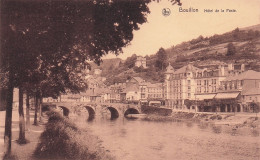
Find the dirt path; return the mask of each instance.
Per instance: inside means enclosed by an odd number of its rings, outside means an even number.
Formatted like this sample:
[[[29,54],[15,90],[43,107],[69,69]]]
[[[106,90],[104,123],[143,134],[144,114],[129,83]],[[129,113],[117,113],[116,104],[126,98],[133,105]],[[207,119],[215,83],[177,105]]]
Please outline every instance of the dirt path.
[[[22,145],[17,144],[16,141],[18,139],[19,135],[19,119],[18,110],[16,109],[13,110],[12,125],[12,152],[15,157],[17,157],[17,159],[26,160],[32,159],[32,155],[37,145],[40,135],[43,131],[44,129],[44,125],[47,120],[47,118],[45,115],[42,119],[42,123],[39,123],[39,126],[31,125],[30,125],[30,129],[26,131],[25,135],[27,140],[29,141],[29,143]],[[4,131],[5,115],[5,111],[1,111],[0,114],[0,159],[2,159],[4,152],[3,154],[4,148]],[[30,111],[30,121],[32,125],[33,122],[34,112],[32,111]]]

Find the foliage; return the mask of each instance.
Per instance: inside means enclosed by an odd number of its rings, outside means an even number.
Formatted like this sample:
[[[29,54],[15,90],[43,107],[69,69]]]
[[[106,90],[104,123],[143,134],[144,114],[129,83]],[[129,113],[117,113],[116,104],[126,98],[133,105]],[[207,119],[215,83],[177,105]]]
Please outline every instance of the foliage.
[[[161,108],[150,106],[141,106],[142,113],[149,114],[155,114],[163,116],[168,116],[172,114],[172,110],[170,109],[165,108]]]
[[[167,64],[167,56],[166,51],[162,48],[160,48],[158,52],[156,54],[157,59],[156,60],[155,65],[158,69],[159,70],[164,70],[166,68]]]
[[[132,40],[133,36],[132,31],[139,29],[137,25],[146,22],[146,14],[150,12],[147,6],[148,1],[118,1],[112,2],[107,0],[95,2],[89,1],[81,1],[64,3],[60,3],[56,1],[29,2],[25,1],[12,1],[4,2],[3,13],[11,16],[3,16],[3,28],[5,40],[3,44],[3,59],[7,59],[8,64],[4,63],[3,68],[7,71],[12,70],[15,79],[14,83],[16,87],[26,82],[39,84],[42,80],[57,86],[52,86],[51,91],[53,88],[60,89],[62,93],[67,89],[74,91],[78,91],[83,81],[74,73],[76,68],[80,67],[80,65],[87,65],[87,60],[92,60],[99,63],[102,55],[112,52],[116,54],[120,53],[125,46]],[[53,76],[50,80],[49,76]],[[119,11],[121,14],[117,14]]]
[[[236,54],[236,49],[233,43],[228,43],[227,48],[227,54],[225,55],[229,56],[232,56]]]
[[[136,66],[134,67],[133,68],[133,69],[136,73],[145,72],[149,69],[146,69],[142,66],[138,67]]]
[[[0,5],[1,7],[1,44],[0,67],[1,73],[8,73],[7,96],[7,104],[5,134],[5,147],[7,154],[11,154],[11,127],[13,87],[23,88],[40,96],[56,96],[63,92],[70,90],[72,92],[79,92],[82,88],[86,87],[82,78],[82,73],[80,68],[88,66],[88,61],[93,61],[99,64],[103,55],[110,53],[118,54],[122,52],[122,48],[129,44],[133,37],[133,31],[139,29],[138,25],[146,22],[146,17],[149,12],[148,3],[152,0],[122,1],[112,0],[92,1],[74,1],[66,0],[61,3],[55,0],[39,1],[21,1],[17,0],[11,1],[3,0]],[[181,5],[180,0],[176,0],[171,2]]]
[[[127,58],[124,63],[124,67],[128,69],[133,68],[135,65],[135,63],[137,59],[137,55],[135,54],[131,55],[133,56]]]
[[[249,105],[253,111],[255,114],[256,112],[256,116],[257,114],[260,110],[260,104],[255,102],[250,102]]]
[[[90,159],[94,160],[109,159],[114,159],[109,155],[107,155],[103,149],[99,146],[98,139],[88,134],[87,131],[77,128],[76,125],[69,120],[63,117],[57,112],[50,111],[48,114],[49,116],[49,120],[44,131],[40,137],[40,142],[35,150],[34,154],[36,158],[59,159]]]

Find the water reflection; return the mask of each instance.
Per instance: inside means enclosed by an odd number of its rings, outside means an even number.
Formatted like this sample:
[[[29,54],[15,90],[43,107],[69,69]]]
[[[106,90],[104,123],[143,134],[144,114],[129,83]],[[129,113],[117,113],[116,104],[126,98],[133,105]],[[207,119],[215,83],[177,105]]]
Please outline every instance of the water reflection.
[[[194,123],[193,125],[193,122],[186,122],[186,126],[189,127],[193,127]]]
[[[154,160],[190,159],[211,159],[217,155],[221,155],[220,159],[252,159],[259,154],[254,144],[260,140],[258,140],[259,132],[256,130],[249,130],[245,135],[238,134],[239,129],[233,131],[231,127],[211,124],[207,123],[200,123],[189,121],[190,122],[185,122],[178,120],[170,122],[163,122],[143,121],[139,119],[129,119],[122,117],[114,120],[110,120],[110,115],[105,113],[102,117],[97,116],[91,123],[85,121],[85,127],[89,128],[96,135],[103,141],[102,145],[120,160],[122,159],[127,160],[147,160],[145,159]],[[240,154],[237,154],[237,148],[239,148]]]

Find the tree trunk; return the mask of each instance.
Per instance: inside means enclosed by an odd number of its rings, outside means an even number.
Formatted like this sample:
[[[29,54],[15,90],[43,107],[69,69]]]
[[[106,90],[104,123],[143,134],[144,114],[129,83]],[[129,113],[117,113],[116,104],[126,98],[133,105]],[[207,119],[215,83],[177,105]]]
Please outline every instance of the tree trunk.
[[[26,143],[25,134],[25,121],[24,117],[23,102],[23,90],[21,86],[19,89],[19,136],[18,143],[22,144]]]
[[[29,130],[30,130],[30,112],[29,114],[30,110],[30,106],[29,99],[30,98],[28,93],[26,93],[26,129]]]
[[[38,111],[38,97],[36,93],[35,102],[35,110],[34,121],[34,125],[38,125],[37,117]]]
[[[6,110],[5,125],[4,142],[4,153],[5,157],[6,157],[10,156],[11,152],[11,148],[12,130],[12,112],[13,96],[13,86],[10,82],[8,85],[7,92],[7,96]],[[11,81],[12,82],[10,79],[9,82]]]
[[[41,123],[42,117],[42,97],[40,95],[39,102],[39,120]]]

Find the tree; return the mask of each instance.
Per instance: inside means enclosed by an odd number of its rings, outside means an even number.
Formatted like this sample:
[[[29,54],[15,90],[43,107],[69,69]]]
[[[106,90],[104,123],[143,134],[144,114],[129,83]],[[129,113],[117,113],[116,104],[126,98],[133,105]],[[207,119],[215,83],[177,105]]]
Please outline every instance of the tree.
[[[158,69],[162,71],[165,67],[166,69],[167,64],[166,60],[167,62],[167,56],[166,51],[162,48],[160,48],[158,52],[156,54],[157,59],[156,60],[155,65]]]
[[[257,103],[253,101],[254,102],[250,102],[249,106],[250,106],[254,113],[256,113],[256,119],[257,117],[257,113],[259,112],[260,108],[260,107],[259,103]]]
[[[240,32],[239,28],[236,28],[236,29],[232,31],[232,34],[235,39],[238,39],[239,38],[239,34]]]
[[[228,43],[227,48],[227,54],[225,55],[229,56],[232,56],[236,54],[236,49],[233,43]]]
[[[36,94],[45,95],[43,88],[47,84],[52,94],[58,94],[67,90],[74,92],[79,92],[82,82],[78,75],[73,72],[73,68],[80,64],[87,65],[87,61],[94,61],[99,64],[103,55],[110,53],[119,54],[122,50],[133,38],[133,30],[139,30],[138,24],[146,23],[146,16],[149,12],[147,5],[151,0],[125,1],[110,0],[94,1],[65,1],[62,3],[53,0],[43,1],[11,1],[3,0],[1,4],[1,69],[8,74],[6,115],[5,132],[5,154],[9,156],[11,149],[11,128],[13,88],[18,87],[26,91],[25,84],[30,83]],[[180,5],[180,0],[171,1]]]
[[[127,58],[124,63],[125,68],[128,69],[133,68],[135,65],[135,63],[137,59],[137,55],[135,54],[131,55],[133,56]]]

